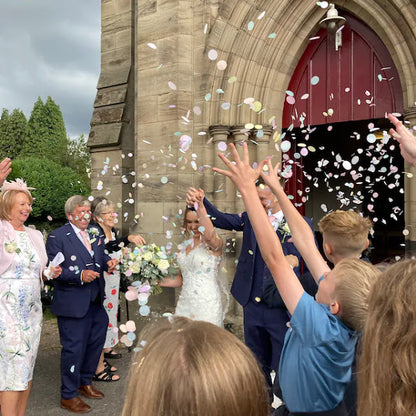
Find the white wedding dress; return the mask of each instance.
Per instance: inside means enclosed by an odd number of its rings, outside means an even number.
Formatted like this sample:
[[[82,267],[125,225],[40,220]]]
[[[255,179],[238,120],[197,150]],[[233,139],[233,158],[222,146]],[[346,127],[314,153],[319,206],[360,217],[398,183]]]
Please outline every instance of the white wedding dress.
[[[221,290],[218,271],[221,258],[212,254],[205,243],[201,243],[186,254],[186,248],[178,253],[177,260],[183,276],[183,284],[176,308],[175,315],[187,317],[194,320],[200,320],[210,322],[221,327],[223,326],[223,312]]]

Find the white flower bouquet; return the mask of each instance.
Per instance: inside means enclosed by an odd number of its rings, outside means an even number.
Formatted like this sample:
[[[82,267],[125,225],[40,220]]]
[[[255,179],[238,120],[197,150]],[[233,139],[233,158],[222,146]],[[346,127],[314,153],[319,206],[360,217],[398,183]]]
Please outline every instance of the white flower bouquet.
[[[121,272],[132,281],[133,279],[133,286],[138,286],[138,283],[134,284],[135,282],[139,282],[143,286],[149,287],[149,294],[154,294],[161,293],[162,290],[159,285],[159,282],[165,278],[168,274],[173,272],[175,268],[172,265],[172,258],[173,256],[166,252],[165,247],[159,247],[154,244],[150,244],[134,248],[134,250],[124,249],[123,258],[121,265]]]

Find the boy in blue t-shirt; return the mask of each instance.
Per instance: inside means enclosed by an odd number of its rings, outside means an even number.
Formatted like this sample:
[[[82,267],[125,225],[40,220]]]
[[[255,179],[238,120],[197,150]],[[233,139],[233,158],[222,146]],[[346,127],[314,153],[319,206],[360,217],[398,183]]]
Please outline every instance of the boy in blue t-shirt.
[[[348,256],[349,250],[344,252],[345,260],[339,255],[342,245],[338,249],[330,232],[323,236],[324,250],[329,259],[337,264],[334,269],[330,269],[316,247],[312,232],[284,192],[277,177],[277,167],[273,168],[268,160],[269,176],[262,171],[266,161],[261,162],[254,170],[249,163],[247,144],[243,143],[243,161],[239,157],[234,145],[230,145],[235,163],[227,159],[222,153],[218,155],[228,167],[228,171],[214,168],[215,171],[229,177],[240,191],[263,257],[272,274],[279,291],[292,317],[280,360],[279,377],[285,403],[292,415],[341,415],[346,413],[342,402],[346,387],[351,377],[351,370],[357,337],[356,331],[362,330],[366,316],[368,292],[379,273],[378,269],[366,262],[357,259],[354,250]],[[284,257],[280,243],[259,201],[255,187],[255,182],[260,174],[267,185],[277,197],[287,220],[295,244],[318,283],[317,302],[304,291],[299,281]],[[354,242],[355,238],[345,238],[345,242],[352,240],[351,246],[357,246]],[[366,241],[361,250],[368,244],[367,231]]]

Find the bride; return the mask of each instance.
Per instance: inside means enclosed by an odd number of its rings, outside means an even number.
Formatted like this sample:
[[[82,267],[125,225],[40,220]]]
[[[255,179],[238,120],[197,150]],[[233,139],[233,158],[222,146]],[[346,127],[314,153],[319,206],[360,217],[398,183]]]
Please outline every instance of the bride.
[[[185,237],[191,237],[179,245],[179,251],[177,255],[177,260],[181,273],[173,278],[166,278],[160,285],[166,287],[182,287],[174,315],[184,316],[192,319],[210,322],[218,326],[223,327],[223,312],[221,291],[219,279],[219,266],[221,259],[223,240],[216,233],[213,225],[205,209],[202,198],[198,198],[193,207],[187,207],[184,216]]]

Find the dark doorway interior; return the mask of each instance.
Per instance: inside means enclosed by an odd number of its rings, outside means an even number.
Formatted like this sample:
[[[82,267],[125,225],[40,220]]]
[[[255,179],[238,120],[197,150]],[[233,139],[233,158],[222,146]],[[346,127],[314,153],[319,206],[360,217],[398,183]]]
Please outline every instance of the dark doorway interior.
[[[299,195],[308,196],[308,200],[305,206],[305,215],[313,218],[316,230],[320,218],[333,209],[354,209],[371,218],[374,223],[374,233],[370,241],[370,249],[368,255],[374,264],[389,258],[404,255],[404,164],[396,142],[383,132],[387,132],[390,126],[387,119],[368,120],[336,123],[329,125],[323,125],[301,129],[297,128],[286,132],[286,139],[292,142],[291,159],[297,161],[303,168],[302,180],[298,180],[295,199],[299,200]],[[297,159],[301,151],[307,155]]]

